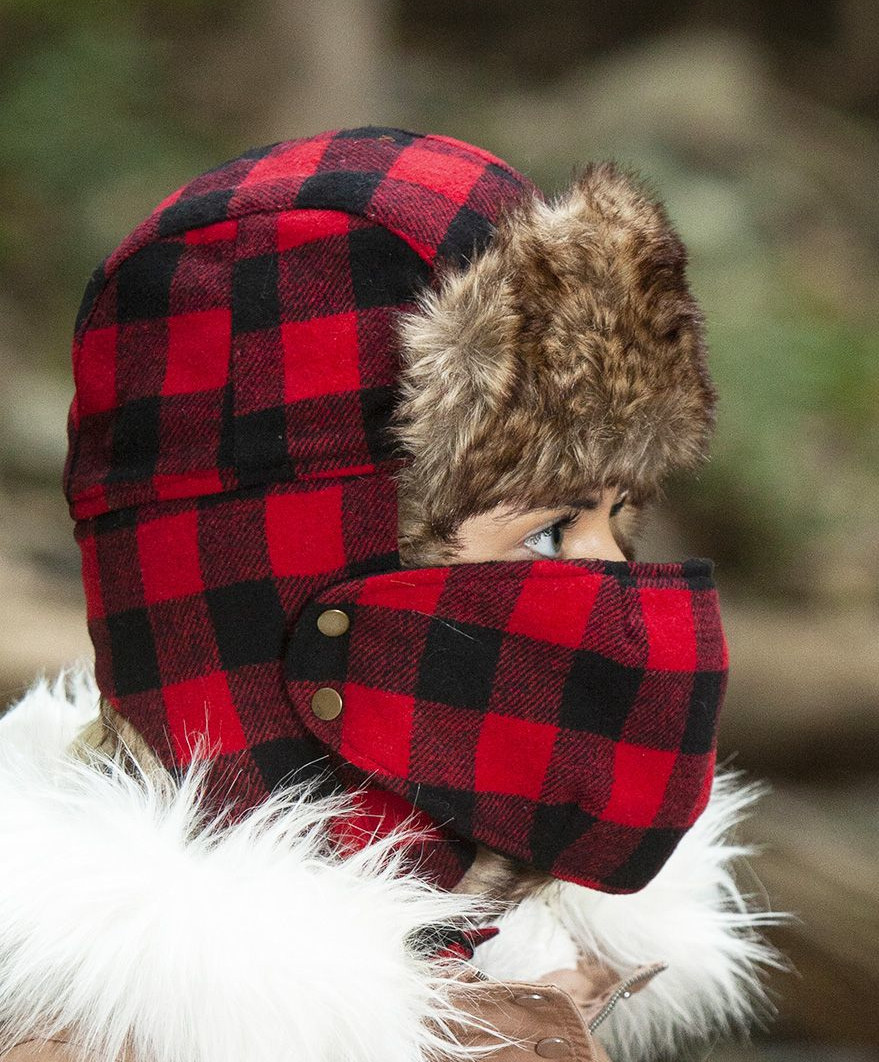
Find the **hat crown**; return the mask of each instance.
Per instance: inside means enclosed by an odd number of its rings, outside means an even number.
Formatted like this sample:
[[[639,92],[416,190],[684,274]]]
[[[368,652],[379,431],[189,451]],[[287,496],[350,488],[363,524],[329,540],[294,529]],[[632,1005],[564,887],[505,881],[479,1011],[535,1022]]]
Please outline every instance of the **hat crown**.
[[[532,186],[491,154],[449,138],[371,127],[320,134],[250,151],[194,179],[165,200],[111,254],[93,276],[79,313],[74,344],[76,395],[70,418],[71,445],[64,485],[74,516],[80,518],[151,502],[225,491],[259,483],[385,464],[392,456],[385,430],[399,366],[394,316],[430,283],[437,266],[460,263],[487,244],[500,211]]]

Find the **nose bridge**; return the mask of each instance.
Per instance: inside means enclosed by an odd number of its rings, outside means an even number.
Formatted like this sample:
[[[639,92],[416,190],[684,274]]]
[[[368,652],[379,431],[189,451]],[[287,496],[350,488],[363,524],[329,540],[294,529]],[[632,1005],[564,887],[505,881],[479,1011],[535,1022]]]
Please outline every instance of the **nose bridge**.
[[[601,540],[602,551],[599,555],[599,559],[610,560],[626,560],[625,556],[615,538],[611,529],[609,520],[605,520],[602,524]]]
[[[601,560],[622,561],[626,558],[615,538],[611,525],[609,512],[605,510],[595,514],[595,518],[591,521],[587,533],[577,545],[576,559],[592,558]]]

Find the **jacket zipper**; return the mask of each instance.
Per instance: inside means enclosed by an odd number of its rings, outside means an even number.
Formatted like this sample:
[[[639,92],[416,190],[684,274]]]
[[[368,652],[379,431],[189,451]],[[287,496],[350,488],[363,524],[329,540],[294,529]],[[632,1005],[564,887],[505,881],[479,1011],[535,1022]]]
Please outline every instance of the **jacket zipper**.
[[[634,988],[653,979],[658,974],[668,968],[666,963],[657,963],[636,972],[621,982],[599,1010],[588,1023],[590,1033],[595,1031],[606,1019],[621,999],[629,998]]]

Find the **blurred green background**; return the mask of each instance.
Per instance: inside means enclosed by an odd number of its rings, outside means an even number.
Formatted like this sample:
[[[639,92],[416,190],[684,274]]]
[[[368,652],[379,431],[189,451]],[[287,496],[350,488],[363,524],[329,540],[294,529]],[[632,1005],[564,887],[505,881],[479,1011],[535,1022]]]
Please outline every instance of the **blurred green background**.
[[[528,0],[182,0],[52,3],[47,0],[3,0],[0,9],[0,587],[6,618],[0,631],[0,692],[9,702],[34,673],[88,652],[78,581],[78,562],[59,486],[69,394],[68,340],[81,292],[92,267],[168,192],[198,172],[249,147],[334,127],[374,123],[442,132],[487,146],[551,191],[562,189],[579,162],[610,157],[637,168],[663,197],[691,252],[692,283],[705,309],[721,405],[713,459],[697,479],[673,483],[652,521],[641,556],[661,559],[696,553],[717,559],[734,664],[720,751],[727,762],[773,781],[775,789],[747,830],[767,851],[753,864],[773,906],[795,911],[799,921],[776,937],[796,968],[772,981],[780,1017],[749,1045],[718,1045],[710,1058],[874,1058],[879,1050],[879,649],[879,194],[879,5],[873,0],[793,0],[786,2]]]

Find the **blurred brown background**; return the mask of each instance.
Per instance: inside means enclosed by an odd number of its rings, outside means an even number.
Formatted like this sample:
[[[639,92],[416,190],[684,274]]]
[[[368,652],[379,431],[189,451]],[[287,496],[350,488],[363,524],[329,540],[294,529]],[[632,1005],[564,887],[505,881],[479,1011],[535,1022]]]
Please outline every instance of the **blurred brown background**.
[[[764,845],[750,885],[799,919],[775,936],[795,968],[772,979],[779,1017],[748,1044],[718,1044],[707,1056],[721,1061],[879,1058],[879,345],[876,325],[879,300],[879,5],[873,0],[676,0],[443,0],[141,0],[5,1],[0,6],[0,524],[0,693],[5,704],[37,673],[87,653],[77,558],[59,485],[70,380],[67,345],[79,298],[91,269],[161,197],[199,171],[251,146],[340,126],[373,123],[444,132],[492,149],[551,191],[562,187],[579,161],[610,156],[639,169],[660,192],[691,251],[693,283],[708,315],[714,373],[723,397],[713,460],[697,481],[676,483],[654,518],[642,556],[660,559],[696,553],[717,559],[734,667],[721,740],[725,762],[772,781],[774,790],[744,832]]]

